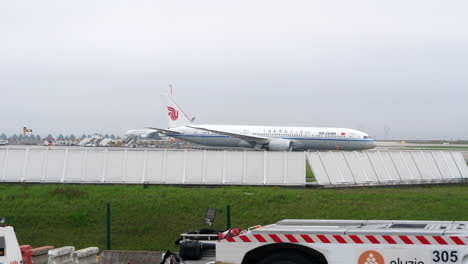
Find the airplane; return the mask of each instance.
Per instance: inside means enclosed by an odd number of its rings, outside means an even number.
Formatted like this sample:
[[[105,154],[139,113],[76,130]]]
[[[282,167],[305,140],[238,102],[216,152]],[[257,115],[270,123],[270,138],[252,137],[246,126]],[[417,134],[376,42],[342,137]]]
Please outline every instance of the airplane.
[[[124,137],[135,136],[137,136],[141,138],[145,138],[160,139],[159,133],[153,129],[131,129],[133,130],[129,130],[124,133]]]
[[[169,123],[169,129],[146,127],[169,137],[208,146],[223,147],[252,148],[256,150],[285,151],[326,150],[366,150],[376,147],[375,141],[367,134],[357,130],[346,128],[304,127],[278,126],[227,125],[198,125],[193,122],[195,118],[191,118],[180,108],[169,94],[162,94],[161,96],[167,111],[167,116]]]

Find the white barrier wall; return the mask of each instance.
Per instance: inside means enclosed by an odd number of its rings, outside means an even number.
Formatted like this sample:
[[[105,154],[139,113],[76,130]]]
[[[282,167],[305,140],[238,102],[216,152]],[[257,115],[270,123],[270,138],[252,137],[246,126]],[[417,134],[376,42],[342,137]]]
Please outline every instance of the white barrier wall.
[[[203,151],[141,150],[103,149],[91,149],[69,148],[62,149],[32,148],[1,148],[0,153],[0,182],[77,183],[90,183],[169,184],[260,185],[305,185],[305,173],[306,165],[305,154],[300,152]]]
[[[465,160],[460,152],[438,151],[404,151],[400,152],[392,151],[371,151],[367,152],[308,152],[307,158],[316,179],[320,185],[331,185],[374,184],[413,183],[448,182],[460,181],[468,179],[468,169]]]
[[[76,249],[72,246],[69,246],[65,247],[54,249],[48,251],[48,264],[74,264],[73,257],[72,259],[72,254],[75,250]]]

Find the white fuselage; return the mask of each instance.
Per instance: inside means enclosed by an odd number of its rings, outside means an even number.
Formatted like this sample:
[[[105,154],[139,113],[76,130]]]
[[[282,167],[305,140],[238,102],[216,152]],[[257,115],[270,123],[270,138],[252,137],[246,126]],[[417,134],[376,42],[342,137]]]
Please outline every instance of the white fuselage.
[[[167,133],[168,136],[186,141],[209,146],[255,148],[257,144],[249,140],[227,135],[223,135],[198,129],[192,127],[201,127],[207,129],[223,131],[228,131],[236,134],[240,134],[258,137],[268,138],[272,141],[279,140],[288,140],[292,142],[293,150],[306,150],[310,149],[317,150],[364,150],[376,147],[375,141],[365,133],[353,129],[341,128],[307,127],[291,127],[269,126],[251,126],[229,125],[194,125],[191,127],[183,126],[174,127],[170,129],[179,133]]]

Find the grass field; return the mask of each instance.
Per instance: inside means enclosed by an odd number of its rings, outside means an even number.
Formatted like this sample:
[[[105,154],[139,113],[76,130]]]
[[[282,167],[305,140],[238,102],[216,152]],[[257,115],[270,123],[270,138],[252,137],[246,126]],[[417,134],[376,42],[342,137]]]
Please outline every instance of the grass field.
[[[88,185],[0,185],[0,215],[5,215],[8,219],[9,224],[15,227],[21,244],[30,244],[34,246],[52,245],[57,246],[73,245],[78,248],[97,246],[104,250],[106,242],[105,207],[107,202],[111,202],[113,219],[112,233],[113,249],[144,250],[156,250],[175,249],[174,240],[183,232],[203,228],[202,220],[208,207],[218,208],[215,228],[223,229],[226,224],[226,204],[232,205],[232,221],[234,226],[247,227],[259,224],[265,225],[286,218],[354,219],[464,220],[468,220],[468,186],[448,186],[392,188],[316,189],[267,187],[219,187],[207,188],[197,187],[189,188],[166,186],[152,186],[108,185],[104,186]]]

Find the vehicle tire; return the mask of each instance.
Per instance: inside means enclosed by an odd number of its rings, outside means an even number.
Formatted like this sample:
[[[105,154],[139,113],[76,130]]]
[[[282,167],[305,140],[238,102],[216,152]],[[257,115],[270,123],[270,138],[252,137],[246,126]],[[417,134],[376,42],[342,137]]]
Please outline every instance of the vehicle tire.
[[[287,250],[289,251],[283,251],[271,254],[272,255],[267,256],[258,262],[258,264],[315,264],[316,262],[315,260],[297,251]]]
[[[179,251],[179,253],[180,257],[184,260],[199,260],[202,256],[202,248],[200,242],[195,240],[188,240],[180,242]]]

